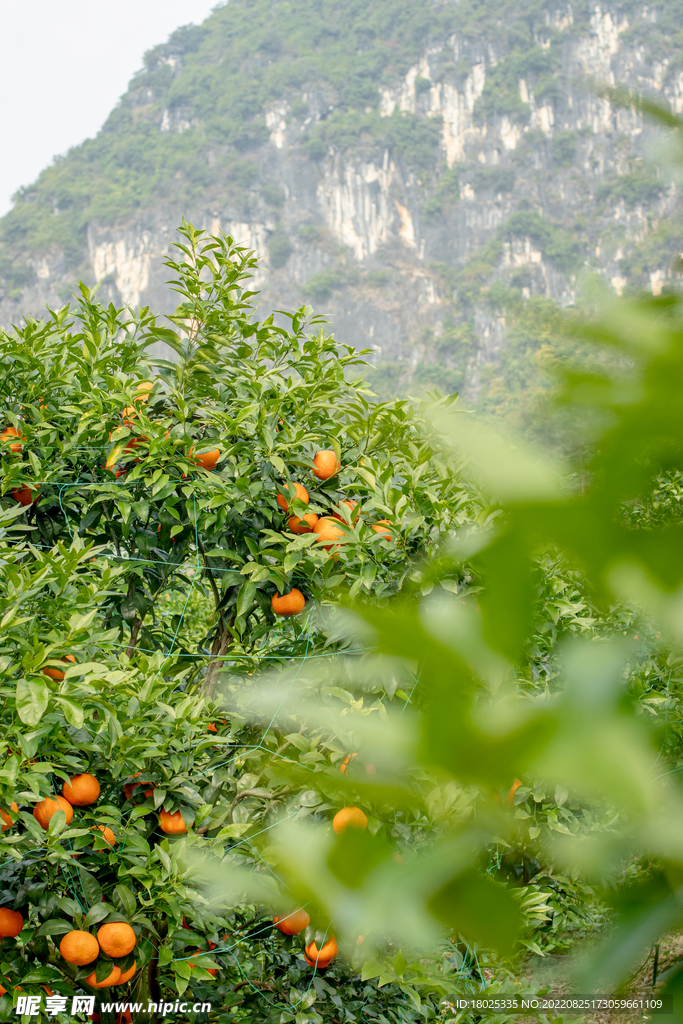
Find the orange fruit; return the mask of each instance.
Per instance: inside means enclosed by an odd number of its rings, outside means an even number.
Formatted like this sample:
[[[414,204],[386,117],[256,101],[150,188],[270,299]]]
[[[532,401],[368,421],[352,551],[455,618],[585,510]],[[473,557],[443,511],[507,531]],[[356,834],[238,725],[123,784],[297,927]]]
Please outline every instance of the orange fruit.
[[[100,784],[94,775],[86,773],[76,775],[70,779],[70,783],[64,783],[62,790],[63,795],[73,806],[85,806],[96,802],[100,794]]]
[[[22,487],[10,492],[11,496],[20,504],[26,508],[39,500],[39,488],[33,488],[27,485],[22,486]]]
[[[272,921],[278,929],[284,934],[289,935],[295,935],[307,928],[310,922],[309,914],[304,909],[299,909],[283,917],[275,916]]]
[[[314,941],[305,946],[305,955],[308,963],[312,966],[327,967],[332,959],[337,956],[339,950],[334,936],[331,936],[324,944],[319,951]]]
[[[315,456],[313,460],[314,465],[313,472],[320,480],[327,480],[338,472],[340,468],[340,463],[334,450],[320,450]]]
[[[293,588],[288,594],[282,595],[277,594],[272,596],[271,601],[271,605],[272,609],[276,615],[286,617],[298,615],[304,608],[305,604],[305,600],[304,596],[297,588]]]
[[[65,811],[66,823],[69,824],[73,818],[73,809],[71,804],[63,797],[59,795],[54,798],[46,798],[35,805],[33,812],[33,816],[43,829],[47,830],[51,818],[60,810]]]
[[[100,831],[103,839],[113,848],[116,842],[116,838],[114,833],[108,826],[100,825],[96,825],[91,828],[91,831]]]
[[[207,452],[199,453],[194,456],[194,461],[205,469],[210,471],[213,470],[221,458],[221,451],[218,449],[214,449]]]
[[[344,807],[334,816],[332,824],[335,833],[341,834],[345,831],[347,827],[363,830],[367,828],[368,822],[367,817],[361,809],[357,807]]]
[[[125,957],[134,949],[136,942],[136,936],[132,927],[124,922],[113,922],[102,925],[98,930],[97,937],[100,947],[104,953],[113,958]]]
[[[14,452],[21,452],[23,445],[21,441],[12,442],[11,438],[20,438],[22,436],[16,428],[11,426],[4,429],[0,434],[0,440],[8,444],[10,450]]]
[[[390,529],[386,528],[392,525],[390,521],[386,519],[378,520],[378,524],[373,525],[372,529],[379,534],[384,537],[391,538],[392,534]]]
[[[99,982],[96,979],[96,968],[89,976],[85,978],[85,982],[92,987],[96,989],[113,986],[120,983],[121,973],[120,968],[116,965],[112,965],[112,971],[106,978]]]
[[[506,804],[512,805],[514,802],[514,797],[517,790],[519,788],[523,785],[522,781],[515,777],[513,784],[508,793],[505,800]]]
[[[100,948],[97,939],[88,931],[74,930],[65,934],[60,943],[59,949],[62,956],[67,962],[75,965],[82,966],[92,963],[99,956]]]
[[[319,538],[319,543],[328,551],[332,549],[335,545],[323,542],[337,540],[346,537],[346,533],[337,525],[337,521],[331,517],[321,517],[314,527],[313,532],[317,534]]]
[[[312,532],[318,521],[318,515],[310,512],[301,517],[292,516],[288,520],[288,527],[290,531],[298,535]]]
[[[23,927],[24,921],[22,914],[6,907],[0,907],[0,937],[16,937],[21,931]]]
[[[340,766],[340,773],[345,774],[350,764],[359,756],[355,752],[346,756],[343,760]],[[367,763],[365,767],[366,774],[371,775],[376,775],[376,768],[374,765]]]
[[[297,498],[306,504],[309,504],[309,495],[306,489],[299,483],[293,482],[295,490],[295,497]],[[278,493],[276,500],[278,505],[286,512],[289,510],[289,505],[288,496]]]
[[[43,669],[43,674],[56,681],[62,681],[65,677],[64,672],[55,668],[49,667]],[[75,663],[75,657],[72,655],[68,655],[61,659],[64,662],[68,662]]]
[[[136,971],[137,965],[135,961],[131,968],[126,972],[121,974],[120,978],[116,984],[124,984],[131,980]]]
[[[14,823],[9,813],[4,810],[0,809],[0,818],[2,819],[3,823],[1,830],[3,832],[10,828]],[[15,801],[10,804],[10,810],[15,813],[18,813],[18,807]]]
[[[316,971],[324,971],[328,969],[333,961],[322,961],[322,959],[317,959],[317,961],[312,961],[304,952],[303,957],[308,967],[314,967]]]
[[[143,790],[145,798],[151,796],[155,787],[154,783],[135,783],[130,781],[124,785],[124,794],[126,799],[130,800],[135,790],[144,786],[148,786],[151,788]],[[137,772],[132,776],[132,780],[142,774],[142,772]]]
[[[159,823],[161,830],[167,834],[182,834],[188,831],[187,827],[179,810],[172,814],[162,809],[159,816]]]

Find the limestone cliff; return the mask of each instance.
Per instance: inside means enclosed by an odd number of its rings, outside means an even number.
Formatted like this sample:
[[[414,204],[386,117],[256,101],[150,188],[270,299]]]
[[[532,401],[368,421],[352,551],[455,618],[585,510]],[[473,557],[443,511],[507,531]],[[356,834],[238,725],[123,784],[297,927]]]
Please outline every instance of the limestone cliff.
[[[372,348],[385,392],[414,381],[477,392],[482,368],[493,362],[507,335],[501,289],[517,289],[523,297],[548,296],[563,306],[573,302],[586,272],[598,273],[617,293],[632,285],[660,292],[671,276],[671,259],[682,247],[675,188],[651,162],[661,134],[630,109],[617,109],[599,94],[598,86],[624,83],[683,111],[683,75],[665,28],[669,6],[601,4],[543,4],[521,23],[513,13],[487,31],[458,31],[457,18],[441,35],[433,31],[412,63],[385,71],[373,87],[377,95],[361,110],[340,102],[340,89],[312,73],[250,113],[260,130],[247,146],[222,146],[206,133],[195,157],[208,169],[205,183],[180,197],[162,189],[133,212],[87,216],[78,239],[65,251],[54,232],[48,243],[32,240],[15,211],[6,218],[0,273],[6,280],[0,304],[1,322],[63,302],[76,276],[100,285],[100,295],[117,303],[170,308],[163,264],[181,215],[212,232],[222,230],[258,253],[262,265],[255,282],[264,309],[295,307],[307,302],[329,315],[338,338],[356,346]],[[177,102],[188,54],[197,70],[197,47],[185,47],[183,35],[147,55],[146,76],[133,81],[121,106],[150,131],[179,145],[202,130],[202,120],[191,102]],[[28,189],[19,197],[16,209],[41,195]],[[527,32],[521,45],[510,39],[513,32]],[[231,4],[211,17],[224,17]]]

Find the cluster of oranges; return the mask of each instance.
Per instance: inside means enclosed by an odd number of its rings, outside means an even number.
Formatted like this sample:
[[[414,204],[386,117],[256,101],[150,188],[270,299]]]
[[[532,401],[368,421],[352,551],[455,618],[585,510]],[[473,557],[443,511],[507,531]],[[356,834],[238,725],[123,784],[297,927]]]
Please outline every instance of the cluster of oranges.
[[[314,513],[306,513],[302,516],[290,515],[287,522],[289,530],[298,535],[312,533],[317,535],[319,544],[325,551],[332,552],[337,546],[337,542],[346,537],[346,532],[338,525],[343,519],[338,513],[321,517]],[[303,610],[305,603],[304,595],[294,587],[287,595],[275,594],[271,600],[271,607],[276,615],[289,617],[297,615]],[[315,456],[313,462],[313,473],[321,480],[327,480],[338,473],[341,465],[335,451],[331,450],[321,450]],[[373,531],[388,539],[392,537],[390,520],[382,519],[372,526]],[[295,497],[308,506],[310,500],[308,492],[299,482],[293,482]],[[283,493],[278,493],[276,501],[285,513],[289,512],[289,502]],[[351,515],[356,517],[357,502],[350,500],[344,500],[340,503],[349,508]]]
[[[135,948],[137,937],[132,927],[124,922],[113,922],[102,925],[98,930],[96,937],[89,932],[80,930],[73,930],[65,934],[60,944],[60,953],[66,962],[79,967],[95,964],[101,952],[112,958],[120,958],[128,956]],[[123,973],[118,965],[113,964],[110,973],[101,980],[97,981],[97,967],[85,978],[86,983],[93,988],[97,989],[125,984],[133,977],[137,968],[137,960]]]
[[[10,451],[16,453],[20,453],[23,448],[22,434],[14,426],[10,426],[3,429],[0,433],[0,442],[6,444]],[[39,495],[39,488],[27,485],[23,485],[10,492],[11,496],[20,504],[26,507],[37,502]]]
[[[82,773],[72,777],[69,782],[64,783],[62,789],[62,795],[57,795],[53,798],[46,798],[38,802],[33,808],[33,816],[43,829],[47,830],[51,819],[60,810],[64,812],[67,825],[73,820],[73,808],[94,804],[100,796],[100,784],[94,775],[87,773]],[[106,825],[94,825],[91,831],[100,833],[105,842],[113,848],[116,842],[115,833]],[[1,812],[5,824],[3,830],[12,823],[6,812]],[[16,804],[11,804],[11,810],[16,811]]]
[[[149,381],[141,381],[136,386],[136,393],[133,399],[133,405],[125,407],[121,412],[123,425],[130,429],[135,427],[135,421],[138,411],[138,406],[146,404],[154,385]],[[135,437],[129,438],[125,445],[115,445],[110,454],[105,465],[107,469],[114,470],[117,477],[125,475],[126,469],[121,466],[116,466],[117,461],[125,452],[144,445],[149,439],[146,435],[140,434]],[[213,470],[221,459],[222,454],[219,448],[196,452],[194,444],[189,451],[190,458],[193,463],[209,471]],[[170,437],[168,429],[165,434],[166,438]]]
[[[96,961],[101,951],[111,958],[124,957],[131,953],[136,943],[136,936],[131,926],[123,922],[115,922],[101,926],[96,937],[87,931],[73,930],[65,935],[60,944],[60,951],[64,959],[69,963],[80,966],[88,965]],[[73,820],[74,806],[87,806],[96,802],[100,794],[100,784],[94,775],[82,772],[63,784],[61,795],[41,800],[34,806],[33,817],[43,829],[47,830],[51,819],[60,810],[64,812],[67,824]],[[103,981],[96,981],[96,967],[85,980],[93,989],[127,983],[135,972],[136,965],[124,973],[114,963],[109,974]],[[0,937],[15,937],[21,932],[24,922],[22,914],[7,908],[0,908]],[[92,831],[101,833],[103,840],[112,848],[116,842],[115,835],[109,827],[101,824],[93,826]],[[0,810],[3,832],[14,824],[12,817],[4,810]],[[18,810],[17,804],[13,802],[10,809],[16,814]]]
[[[322,945],[318,948],[316,940],[321,939],[319,934],[305,943],[304,958],[309,966],[324,970],[337,955],[339,951],[335,936],[322,936]],[[332,823],[333,830],[337,834],[342,834],[348,828],[363,830],[368,827],[368,818],[359,807],[343,807],[334,817]],[[310,916],[304,909],[300,908],[283,917],[275,916],[272,921],[282,933],[288,935],[297,935],[309,927],[310,923]]]

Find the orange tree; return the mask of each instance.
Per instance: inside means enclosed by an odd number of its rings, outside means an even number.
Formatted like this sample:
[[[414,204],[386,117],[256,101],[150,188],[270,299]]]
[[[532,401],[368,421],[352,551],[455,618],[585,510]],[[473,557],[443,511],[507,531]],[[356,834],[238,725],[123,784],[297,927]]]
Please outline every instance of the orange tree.
[[[19,999],[38,996],[49,1019],[68,1020],[74,993],[139,1001],[134,1019],[156,1020],[155,1004],[190,995],[214,1008],[187,1012],[190,1019],[265,1019],[323,1020],[341,1012],[336,984],[317,975],[331,951],[321,916],[304,937],[284,937],[271,921],[274,908],[288,917],[292,903],[281,890],[227,904],[201,895],[190,855],[193,848],[234,849],[249,865],[264,863],[253,837],[283,817],[310,816],[328,822],[344,803],[343,786],[358,770],[353,731],[307,732],[302,723],[254,722],[230,704],[229,693],[249,691],[257,669],[330,657],[348,648],[336,622],[318,614],[342,593],[381,606],[400,592],[429,590],[419,567],[454,531],[480,517],[480,506],[460,483],[446,445],[428,438],[421,411],[404,402],[374,405],[358,373],[359,353],[335,343],[306,308],[286,317],[288,327],[256,320],[245,283],[255,262],[226,238],[207,238],[184,224],[180,259],[169,263],[182,304],[164,327],[146,309],[136,316],[98,305],[84,286],[79,304],[0,336],[3,401],[0,649],[3,695],[2,838],[3,909],[17,915],[3,922],[0,1015],[12,1018]],[[429,1002],[454,989],[449,965],[416,978],[400,1011],[392,990],[365,986],[353,968],[339,968],[351,1005],[410,1019],[420,1008],[419,986]],[[381,714],[387,700],[404,707],[411,691],[398,682],[375,691],[371,708]],[[175,352],[172,360],[151,359],[150,348],[162,341]],[[456,591],[462,575],[458,570],[441,582]],[[290,778],[279,766],[295,764],[300,775]],[[118,1012],[99,1006],[105,1024]],[[311,771],[327,782],[312,788]]]

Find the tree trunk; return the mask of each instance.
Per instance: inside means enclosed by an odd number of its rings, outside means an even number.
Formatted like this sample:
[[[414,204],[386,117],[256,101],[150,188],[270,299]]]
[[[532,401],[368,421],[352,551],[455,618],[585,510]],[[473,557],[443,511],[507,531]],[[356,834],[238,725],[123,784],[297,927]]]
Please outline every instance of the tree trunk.
[[[126,656],[130,659],[132,658],[135,651],[139,635],[140,629],[143,623],[143,618],[136,617],[133,621],[131,628],[131,634],[128,646],[126,650]]]
[[[150,1003],[158,1006],[161,999],[157,978],[158,964],[158,957],[155,952],[147,967],[141,972],[134,989],[131,1001],[141,1004],[143,1009],[133,1015],[133,1024],[158,1024],[159,1016],[155,1009],[149,1010]]]
[[[222,657],[230,647],[232,640],[232,634],[227,623],[220,617],[211,650],[211,660],[207,670],[203,686],[203,694],[210,699],[214,697],[218,673],[223,665]]]
[[[144,614],[141,616],[136,615],[131,626],[131,634],[128,646],[126,650],[126,656],[130,659],[132,658],[138,641],[139,634],[144,618]],[[135,577],[130,580],[128,591],[128,600],[132,599],[135,593],[136,585]]]

